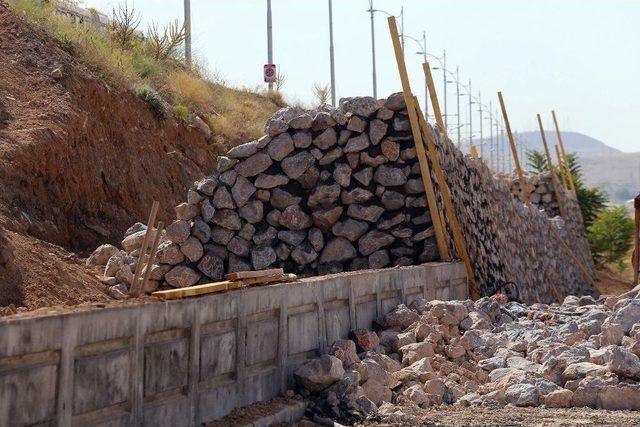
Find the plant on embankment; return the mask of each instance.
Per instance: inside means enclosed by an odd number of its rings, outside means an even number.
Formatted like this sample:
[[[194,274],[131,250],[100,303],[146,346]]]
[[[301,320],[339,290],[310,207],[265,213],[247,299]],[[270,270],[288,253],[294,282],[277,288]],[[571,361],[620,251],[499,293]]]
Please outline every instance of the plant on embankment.
[[[615,264],[621,271],[623,268],[623,262],[632,245],[633,235],[635,228],[634,223],[624,207],[618,206],[607,209],[600,213],[597,219],[588,229],[588,237],[593,257],[597,265],[601,266],[608,263]]]

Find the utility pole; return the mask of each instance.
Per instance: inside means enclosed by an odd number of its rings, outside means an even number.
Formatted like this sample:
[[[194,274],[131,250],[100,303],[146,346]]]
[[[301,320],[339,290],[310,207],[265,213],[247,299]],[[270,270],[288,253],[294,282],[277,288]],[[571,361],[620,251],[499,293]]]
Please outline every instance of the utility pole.
[[[428,121],[428,98],[429,100],[428,91],[428,85],[425,78],[425,112],[424,110],[425,117],[425,121],[429,122]],[[427,53],[426,36],[426,32],[427,31],[423,30],[423,59],[424,63],[427,63]]]
[[[405,46],[404,27],[404,19],[403,6],[401,6],[400,16],[401,26],[401,36],[400,34],[402,50],[403,57],[404,59],[405,51]]]
[[[501,148],[503,148],[502,153],[502,167],[501,169],[503,173],[506,171],[505,164],[505,160],[504,147]],[[504,127],[501,127],[500,134],[500,140],[501,147],[504,143]]]
[[[333,30],[332,7],[332,0],[328,0],[329,14],[329,22],[330,44],[330,68],[331,90],[331,96],[332,106],[335,107],[336,103],[335,77],[334,47],[333,38]]]
[[[372,66],[373,96],[377,100],[377,87],[376,66],[375,43],[375,34],[374,15],[373,0],[370,0],[370,6],[369,13],[370,11],[371,31],[371,37],[372,59]]]
[[[273,57],[272,34],[272,19],[271,0],[267,0],[267,31],[268,53],[268,64],[273,64]],[[270,92],[273,90],[273,82],[268,82],[268,88]]]
[[[496,111],[494,115],[496,118],[495,122],[496,140],[496,156],[495,171],[499,173],[500,164],[499,157],[499,151],[500,153],[499,144],[499,117],[497,112]]]
[[[443,50],[443,73],[444,95],[444,117],[445,131],[448,131],[448,120],[447,97],[447,87],[446,64],[446,50]]]
[[[184,50],[186,67],[190,69],[192,65],[192,59],[191,36],[191,23],[190,4],[190,0],[184,0],[184,18],[185,40],[185,45]]]
[[[472,116],[472,107],[473,103],[472,101],[471,80],[469,80],[468,96],[469,108],[469,149],[471,149],[472,144],[473,146],[473,140],[472,142],[473,137]]]
[[[457,109],[457,137],[458,149],[461,149],[461,127],[460,122],[461,118],[460,113],[460,95],[459,72],[459,68],[460,67],[456,66],[456,87]]]
[[[483,115],[481,97],[481,93],[479,90],[479,97],[478,106],[480,125],[480,158],[483,159]]]
[[[494,167],[493,156],[494,150],[493,129],[493,118],[492,101],[490,101],[489,106],[489,119],[490,127],[489,125],[490,133],[490,153],[489,157],[490,167],[492,168]]]

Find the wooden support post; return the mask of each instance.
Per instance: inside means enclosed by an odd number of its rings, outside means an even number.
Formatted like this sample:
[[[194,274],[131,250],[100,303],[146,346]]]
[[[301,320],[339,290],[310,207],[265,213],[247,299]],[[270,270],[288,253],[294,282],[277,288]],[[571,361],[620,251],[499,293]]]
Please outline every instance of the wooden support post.
[[[148,261],[145,268],[145,272],[143,278],[142,285],[139,289],[140,294],[145,294],[153,265],[154,264],[161,235],[164,229],[164,223],[160,220],[156,229],[156,234],[152,245],[151,250]],[[137,294],[133,296],[138,296]]]
[[[439,127],[446,137],[447,134],[447,130],[444,124],[443,118],[441,112],[438,99],[435,90],[435,88],[429,63],[426,62],[422,64],[423,66],[423,70],[429,93],[434,112],[434,116]]]
[[[561,156],[558,144],[554,144],[554,146],[557,158],[558,158],[558,162],[560,173],[562,184],[564,190],[567,190],[566,171],[566,166],[563,161],[562,156]]]
[[[634,286],[639,284],[640,266],[640,194],[634,199],[635,217],[635,248],[634,248],[632,264],[634,269],[634,277],[633,282]]]
[[[552,110],[552,115],[557,137],[560,147],[560,149],[566,169],[567,174],[569,179],[569,184],[572,192],[577,198],[577,195],[574,180],[572,173],[564,147],[563,142],[557,121],[555,111]]]
[[[130,295],[136,296],[139,292],[139,282],[144,262],[144,258],[146,254],[155,222],[160,202],[154,201],[151,210],[147,225],[146,232],[140,250],[138,261],[132,283],[130,289]]]
[[[595,285],[595,281],[589,273],[587,269],[581,261],[576,256],[568,245],[560,235],[553,224],[549,223],[549,226],[552,231],[552,234],[556,239],[563,247],[567,252],[581,272],[584,278],[593,286]]]
[[[475,276],[467,250],[466,245],[452,200],[451,194],[442,169],[431,130],[430,129],[418,104],[418,117],[420,121],[420,125],[423,136],[423,140],[426,140],[428,150],[436,176],[443,201],[445,205],[445,209],[449,222],[458,254],[464,262],[468,277],[470,294],[473,300],[477,300],[481,296],[479,288],[475,279]]]
[[[498,96],[505,125],[507,133],[513,160],[515,164],[519,179],[520,187],[520,191],[522,192],[525,203],[528,207],[530,205],[528,192],[527,185],[525,180],[523,171],[521,167],[510,124],[503,97],[502,92],[498,92]]]
[[[440,210],[438,206],[431,178],[429,166],[425,152],[414,100],[411,90],[403,54],[396,23],[394,16],[388,18],[388,22],[403,90],[404,99],[406,103],[413,137],[420,168],[422,178],[432,219],[440,256],[443,261],[449,261],[451,257],[448,246],[448,242],[444,228],[445,224],[441,223],[439,214]]]
[[[476,147],[472,145],[470,149],[470,152],[472,156],[476,159],[479,159],[479,156]]]
[[[556,176],[553,170],[553,165],[552,160],[543,127],[540,114],[537,114],[537,120],[538,122],[543,144],[544,145],[548,169],[551,175],[552,186],[556,195],[561,217],[566,217],[566,213],[564,207],[564,200],[560,191]]]

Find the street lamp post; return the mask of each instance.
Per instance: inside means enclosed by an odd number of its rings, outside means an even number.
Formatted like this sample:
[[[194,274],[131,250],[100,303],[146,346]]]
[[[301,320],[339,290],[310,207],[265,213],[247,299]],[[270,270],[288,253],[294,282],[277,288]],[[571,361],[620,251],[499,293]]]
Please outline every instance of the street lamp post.
[[[268,64],[273,64],[273,57],[272,34],[272,19],[271,0],[267,0],[267,21],[268,55]],[[268,82],[268,88],[270,92],[273,90],[273,82]]]
[[[378,9],[374,9],[373,0],[369,0],[370,8],[366,11],[370,13],[371,29],[371,37],[372,59],[372,75],[373,93],[373,97],[377,99],[377,82],[376,63],[375,40],[375,27],[374,12],[381,12],[389,16],[395,16],[385,11]],[[404,57],[404,20],[403,7],[401,7],[400,15],[401,27],[401,35],[400,35],[402,47],[403,55]]]
[[[185,44],[184,51],[187,68],[191,68],[192,64],[191,34],[191,21],[190,4],[190,0],[184,0],[184,17],[185,39]]]
[[[489,107],[489,119],[490,127],[489,125],[490,131],[490,163],[491,167],[494,167],[493,156],[494,147],[493,132],[493,118],[492,107],[492,103],[490,100]]]
[[[447,78],[446,74],[447,70],[446,65],[446,50],[443,50],[443,69],[444,101],[444,116],[445,130],[449,129],[448,128],[448,119],[447,98]]]
[[[471,80],[469,80],[468,94],[469,108],[469,138],[469,146],[470,150],[473,144],[472,137],[473,132],[472,121],[472,105],[473,105],[471,89]]]
[[[456,66],[456,88],[457,110],[457,140],[459,150],[461,147],[461,127],[460,122],[461,118],[460,113],[460,93],[459,72],[459,68],[460,67]]]
[[[426,31],[423,31],[422,42],[418,39],[408,35],[404,35],[401,37],[405,37],[415,42],[419,46],[421,50],[415,53],[423,56],[423,62],[427,64],[426,40]],[[427,82],[425,77],[425,107],[424,112],[425,116],[425,120],[428,120],[428,87]]]
[[[332,0],[328,0],[329,16],[329,24],[330,46],[330,68],[331,90],[331,96],[332,106],[335,107],[336,103],[335,77],[334,47],[333,38],[333,29],[332,6]]]
[[[480,132],[480,158],[483,159],[483,115],[481,97],[481,92],[479,92],[478,99],[479,114]]]

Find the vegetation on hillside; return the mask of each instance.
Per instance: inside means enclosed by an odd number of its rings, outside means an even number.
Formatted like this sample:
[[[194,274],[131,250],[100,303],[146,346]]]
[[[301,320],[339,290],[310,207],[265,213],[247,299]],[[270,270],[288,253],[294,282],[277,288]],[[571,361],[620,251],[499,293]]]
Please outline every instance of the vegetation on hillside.
[[[607,198],[604,192],[596,187],[587,187],[584,182],[582,170],[577,157],[577,153],[568,153],[567,158],[568,164],[572,174],[575,187],[585,226],[588,227],[593,223],[600,212],[604,209]],[[548,173],[549,171],[545,154],[536,150],[531,150],[527,152],[527,165],[529,169],[536,173]],[[562,178],[562,174],[568,183],[569,177],[564,170],[561,170],[554,165],[553,168],[554,172]]]
[[[617,266],[622,271],[624,264],[633,243],[633,235],[635,228],[634,222],[623,207],[618,206],[610,208],[601,212],[596,220],[588,229],[588,237],[593,257],[597,265],[602,266],[606,264],[612,264]]]
[[[63,48],[82,59],[88,66],[114,87],[133,91],[165,119],[171,115],[189,124],[197,116],[201,118],[212,128],[211,142],[222,150],[260,136],[263,124],[270,115],[284,104],[279,92],[254,91],[247,89],[231,89],[220,80],[207,75],[203,67],[196,65],[186,67],[183,60],[183,43],[185,35],[183,27],[176,21],[162,29],[152,23],[146,30],[140,27],[140,16],[132,7],[123,2],[113,10],[110,23],[107,30],[96,25],[75,23],[70,19],[54,12],[53,1],[7,0],[15,12],[59,40]]]

